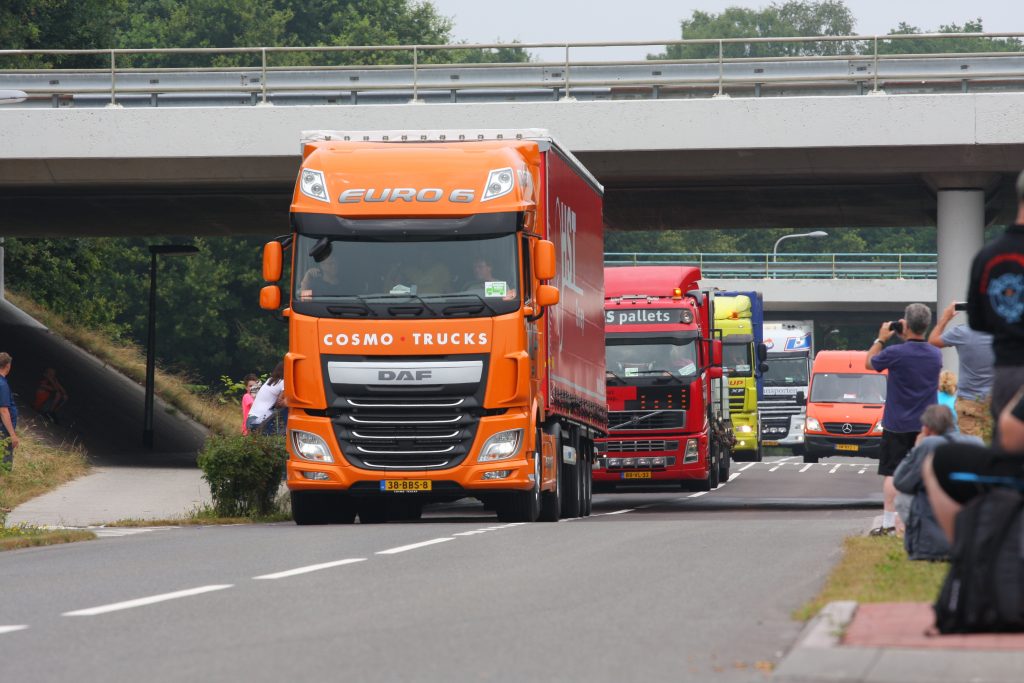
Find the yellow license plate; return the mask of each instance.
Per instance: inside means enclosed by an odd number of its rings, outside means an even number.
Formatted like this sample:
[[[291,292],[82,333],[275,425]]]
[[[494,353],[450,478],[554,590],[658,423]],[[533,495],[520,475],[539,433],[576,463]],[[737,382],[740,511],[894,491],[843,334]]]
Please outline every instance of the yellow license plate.
[[[859,451],[859,445],[849,444],[837,444],[836,447],[837,450],[846,451]]]
[[[763,446],[778,446],[779,442],[775,441],[763,440],[762,443]]]
[[[652,472],[623,472],[622,475],[623,479],[652,479]]]
[[[414,480],[400,479],[398,480],[381,480],[380,487],[382,491],[395,492],[409,492],[432,491],[432,480]]]

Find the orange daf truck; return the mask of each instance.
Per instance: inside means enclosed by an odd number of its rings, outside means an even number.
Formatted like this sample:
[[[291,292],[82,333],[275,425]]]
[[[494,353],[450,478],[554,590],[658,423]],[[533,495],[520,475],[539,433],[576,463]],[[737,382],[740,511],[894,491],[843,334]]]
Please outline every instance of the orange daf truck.
[[[529,522],[590,514],[594,439],[606,433],[603,279],[602,187],[580,163],[543,130],[508,131],[304,132],[302,161],[291,207],[292,234],[264,247],[262,308],[282,311],[289,324],[289,348],[285,358],[288,463],[286,477],[297,524],[373,522],[420,517],[424,504],[475,496],[504,520]],[[287,302],[279,285],[286,253],[292,267]]]

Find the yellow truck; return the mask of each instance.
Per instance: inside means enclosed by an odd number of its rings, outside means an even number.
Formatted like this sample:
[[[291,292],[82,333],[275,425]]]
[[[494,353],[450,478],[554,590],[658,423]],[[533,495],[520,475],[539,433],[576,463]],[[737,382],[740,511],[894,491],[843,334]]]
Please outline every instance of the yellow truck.
[[[729,411],[734,433],[733,460],[762,461],[761,428],[758,401],[763,374],[766,368],[767,350],[763,342],[763,300],[760,292],[723,292],[715,296],[715,328],[721,331],[723,346],[723,370],[728,379]]]

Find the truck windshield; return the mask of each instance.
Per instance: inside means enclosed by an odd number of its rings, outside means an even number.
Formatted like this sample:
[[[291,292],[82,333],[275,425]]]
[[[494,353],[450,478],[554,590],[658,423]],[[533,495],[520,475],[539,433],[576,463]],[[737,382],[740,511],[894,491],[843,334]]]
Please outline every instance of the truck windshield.
[[[740,344],[724,342],[723,345],[723,370],[726,375],[739,377],[748,376],[752,376],[751,345],[746,342]]]
[[[468,317],[491,316],[513,312],[520,307],[520,282],[516,233],[497,236],[491,235],[454,239],[450,236],[431,236],[420,234],[401,241],[340,236],[297,235],[295,246],[295,266],[293,306],[297,311],[324,316],[370,318],[418,317]]]
[[[633,334],[608,334],[606,338],[606,364],[609,382],[623,384],[649,384],[652,377],[657,384],[671,381],[682,382],[684,378],[695,378],[698,371],[698,362],[694,337],[680,338],[666,335],[648,336]]]
[[[799,386],[806,387],[808,382],[808,358],[804,356],[790,358],[776,357],[769,356],[767,360],[768,369],[764,376],[764,382],[766,386]]]
[[[820,403],[856,403],[877,404],[884,403],[886,398],[886,377],[880,374],[838,373],[816,373],[813,377],[810,401]]]

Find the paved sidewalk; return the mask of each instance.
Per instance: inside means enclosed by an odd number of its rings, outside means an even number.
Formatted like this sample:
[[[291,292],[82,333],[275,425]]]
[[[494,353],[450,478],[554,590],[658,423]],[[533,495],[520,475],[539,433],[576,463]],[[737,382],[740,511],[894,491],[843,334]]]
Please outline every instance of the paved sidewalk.
[[[127,519],[163,519],[184,517],[193,509],[211,501],[209,490],[198,468],[146,467],[97,467],[89,474],[18,506],[7,516],[7,525],[26,524],[41,526],[84,526],[97,525]]]
[[[853,602],[834,602],[828,604],[807,626],[794,646],[775,671],[774,680],[787,683],[831,682],[898,683],[1016,683],[1024,679],[1024,634],[926,635],[934,621],[930,605],[922,603],[882,603],[859,606]]]

